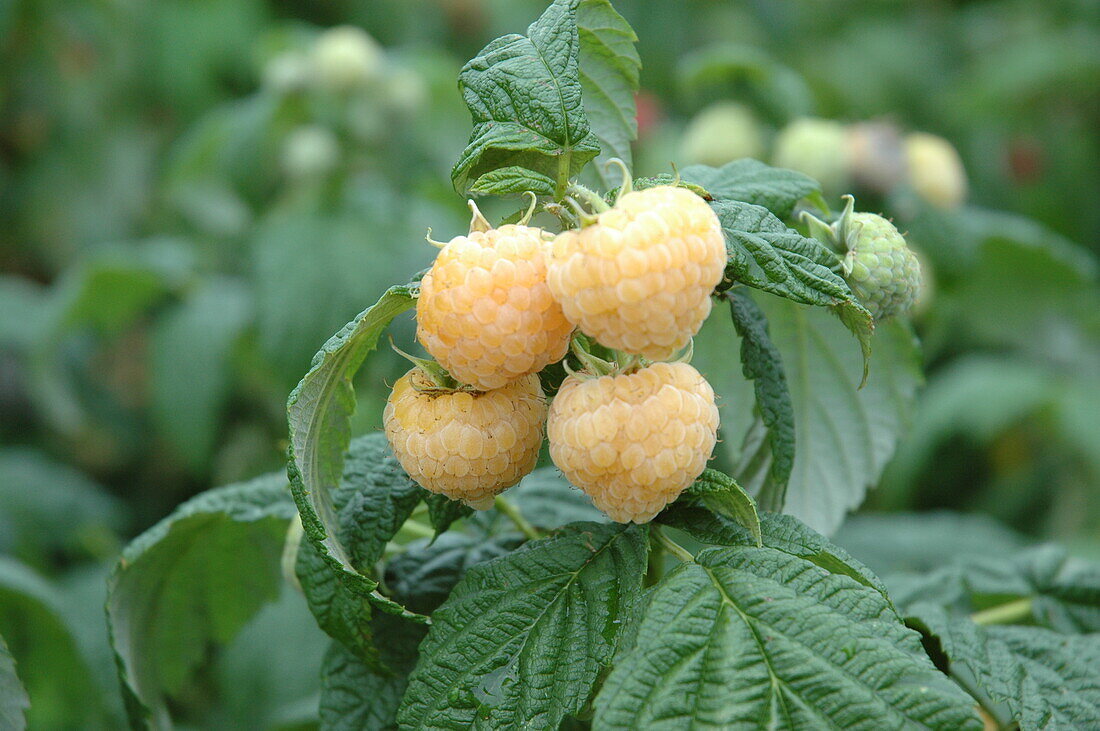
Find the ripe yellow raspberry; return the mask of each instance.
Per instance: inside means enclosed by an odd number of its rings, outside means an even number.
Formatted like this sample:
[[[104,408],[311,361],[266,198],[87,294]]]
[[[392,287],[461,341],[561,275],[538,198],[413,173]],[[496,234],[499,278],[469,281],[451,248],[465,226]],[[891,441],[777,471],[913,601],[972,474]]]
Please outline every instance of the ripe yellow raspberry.
[[[719,417],[712,388],[697,370],[685,363],[656,363],[634,373],[587,378],[575,374],[566,378],[551,405],[547,429],[552,459],[570,482],[588,494],[596,506],[616,522],[647,523],[703,472],[716,442]]]
[[[908,163],[909,181],[916,193],[930,203],[941,208],[957,208],[964,202],[967,194],[967,180],[965,170],[958,153],[949,141],[937,136],[923,133],[912,133],[905,138],[905,149]]]
[[[454,238],[442,248],[429,272],[423,277],[417,310],[418,338],[427,351],[458,380],[482,390],[494,389],[539,370],[564,357],[573,328],[547,287],[546,243],[539,228],[508,224],[497,229],[475,230],[468,235]]]
[[[397,459],[413,479],[427,490],[460,500],[477,509],[492,508],[494,496],[514,485],[535,467],[541,443],[547,408],[537,375],[529,375],[499,389],[482,392],[440,390],[418,366],[396,381],[383,413],[384,430]]]
[[[727,256],[719,219],[702,198],[687,189],[671,186],[659,186],[623,195],[613,208],[598,215],[594,224],[561,233],[554,241],[547,280],[554,297],[560,302],[567,318],[604,346],[656,360],[664,359],[685,346],[701,326],[711,308],[710,294],[722,278]]]

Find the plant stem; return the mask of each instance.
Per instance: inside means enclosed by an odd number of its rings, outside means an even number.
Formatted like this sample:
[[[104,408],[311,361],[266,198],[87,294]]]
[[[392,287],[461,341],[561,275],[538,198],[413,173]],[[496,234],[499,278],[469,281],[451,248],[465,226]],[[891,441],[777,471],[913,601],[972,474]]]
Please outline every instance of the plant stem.
[[[651,532],[657,543],[661,545],[672,554],[684,562],[694,562],[694,557],[691,553],[668,537],[663,532],[658,526],[654,525],[651,528]]]
[[[401,526],[397,533],[402,533],[409,534],[416,537],[431,538],[435,536],[435,531],[430,527],[424,525],[411,518]]]
[[[498,495],[495,499],[494,504],[497,510],[506,516],[514,523],[518,530],[528,538],[533,540],[541,537],[540,532],[528,522],[514,505],[502,496]]]
[[[979,625],[1010,624],[1022,621],[1032,616],[1032,598],[1026,597],[986,609],[975,613],[970,616],[971,621]]]

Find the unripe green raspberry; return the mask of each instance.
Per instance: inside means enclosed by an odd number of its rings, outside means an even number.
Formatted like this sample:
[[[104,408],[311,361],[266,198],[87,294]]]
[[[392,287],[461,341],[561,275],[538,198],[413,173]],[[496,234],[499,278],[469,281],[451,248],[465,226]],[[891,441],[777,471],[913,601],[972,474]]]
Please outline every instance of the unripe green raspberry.
[[[685,162],[719,166],[738,159],[747,157],[759,159],[763,155],[764,145],[759,125],[751,110],[743,105],[733,102],[719,102],[708,107],[694,117],[685,131],[682,146],[682,155]]]
[[[595,377],[567,376],[551,405],[547,429],[552,459],[570,482],[588,494],[598,508],[616,522],[647,523],[703,472],[716,442],[719,417],[712,388],[697,370],[685,363],[657,363],[630,374]]]
[[[379,77],[384,55],[377,42],[362,29],[354,26],[338,26],[325,31],[315,42],[310,59],[313,78],[321,88],[343,92],[360,86]]]
[[[306,125],[293,130],[288,136],[282,149],[282,166],[286,175],[293,179],[308,179],[322,177],[332,171],[340,160],[340,149],[338,139],[328,128],[318,125]]]
[[[716,215],[702,198],[687,189],[666,185],[624,194],[612,208],[598,215],[596,222],[581,229],[565,231],[554,240],[547,280],[551,291],[562,307],[567,318],[604,346],[656,360],[666,358],[685,346],[699,329],[711,309],[710,293],[721,280],[727,257],[723,234]]]
[[[843,124],[833,120],[813,118],[802,118],[790,123],[777,136],[773,153],[773,165],[802,172],[818,181],[826,193],[837,193],[847,187],[848,172],[847,134]]]
[[[539,370],[565,356],[573,327],[547,287],[546,243],[539,228],[507,224],[497,229],[475,230],[468,235],[455,237],[442,248],[429,272],[423,277],[417,309],[418,338],[426,350],[458,380],[482,390],[494,389]]]
[[[922,133],[912,133],[905,138],[905,148],[908,164],[909,183],[920,196],[933,205],[944,208],[957,208],[965,201],[968,186],[965,170],[957,152],[950,142],[938,136]]]
[[[448,391],[437,388],[425,372],[416,366],[396,382],[383,413],[384,430],[397,459],[414,480],[429,491],[460,500],[477,509],[488,509],[497,494],[514,485],[535,467],[541,443],[547,407],[537,376],[531,375],[513,382],[502,388],[484,392]]]
[[[909,311],[921,290],[921,273],[919,261],[895,226],[883,217],[869,213],[852,213],[849,225],[852,232],[844,262],[845,277],[854,294],[877,320]]]

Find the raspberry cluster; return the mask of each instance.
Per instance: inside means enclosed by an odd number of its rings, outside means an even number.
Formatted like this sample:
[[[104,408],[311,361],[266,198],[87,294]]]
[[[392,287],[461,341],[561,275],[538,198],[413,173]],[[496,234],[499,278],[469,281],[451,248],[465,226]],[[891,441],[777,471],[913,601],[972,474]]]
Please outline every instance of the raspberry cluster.
[[[568,479],[591,496],[595,504],[616,522],[648,522],[702,472],[716,442],[718,419],[713,390],[690,364],[657,362],[686,347],[711,309],[710,295],[721,279],[726,262],[724,238],[716,215],[699,195],[678,186],[660,186],[637,192],[625,190],[616,203],[553,239],[525,222],[492,228],[475,208],[470,233],[447,242],[423,278],[417,309],[417,337],[436,362],[423,361],[396,383],[384,412],[385,431],[397,458],[413,478],[424,487],[483,510],[534,467],[547,424],[551,456]],[[565,356],[575,327],[619,355],[620,366],[580,351],[587,370],[566,377],[548,413],[536,373]]]

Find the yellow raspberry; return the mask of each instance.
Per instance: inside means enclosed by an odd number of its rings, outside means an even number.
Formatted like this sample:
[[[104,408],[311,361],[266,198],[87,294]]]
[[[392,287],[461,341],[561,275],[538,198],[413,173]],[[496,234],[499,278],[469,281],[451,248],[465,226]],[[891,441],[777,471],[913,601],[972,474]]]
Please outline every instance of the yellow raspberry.
[[[722,277],[727,255],[719,219],[702,198],[687,189],[671,186],[659,186],[623,195],[613,208],[598,215],[596,222],[581,229],[563,232],[554,241],[547,280],[554,297],[560,302],[567,318],[604,346],[656,360],[666,358],[687,344],[711,311],[710,295]]]
[[[423,277],[417,310],[418,338],[426,350],[458,380],[482,390],[494,389],[539,370],[565,356],[573,328],[547,287],[546,243],[539,228],[507,224],[497,229],[471,231],[469,235],[456,237],[443,247],[429,272]]]
[[[957,208],[964,202],[967,194],[967,180],[965,170],[957,151],[947,140],[931,134],[915,133],[906,136],[905,143],[910,183],[917,194],[930,203],[941,208]]]
[[[647,523],[703,472],[716,442],[719,417],[712,388],[698,371],[686,363],[656,363],[634,373],[585,378],[574,374],[566,378],[551,405],[547,427],[551,457],[569,481],[589,495],[597,507],[617,522]]]
[[[413,368],[396,382],[383,413],[384,430],[397,459],[415,481],[429,491],[443,494],[480,510],[492,507],[495,495],[514,485],[534,468],[541,444],[547,407],[537,376],[529,375],[499,389],[481,392],[439,390],[421,368]]]

